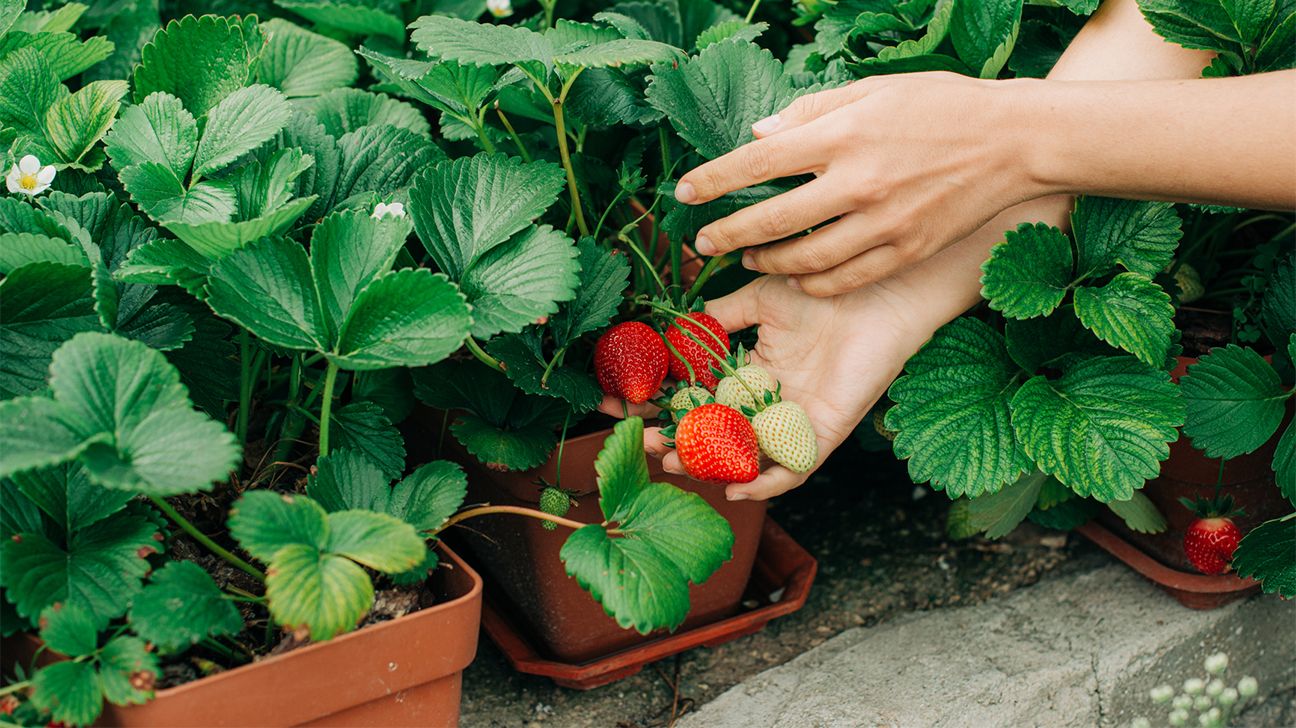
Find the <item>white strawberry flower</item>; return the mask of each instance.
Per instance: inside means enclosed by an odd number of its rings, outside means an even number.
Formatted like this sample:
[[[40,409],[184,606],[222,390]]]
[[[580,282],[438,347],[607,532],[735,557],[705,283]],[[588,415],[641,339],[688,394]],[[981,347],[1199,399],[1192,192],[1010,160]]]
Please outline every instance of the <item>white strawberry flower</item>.
[[[375,207],[371,217],[380,220],[389,216],[395,218],[404,218],[406,214],[403,204],[399,202],[391,203],[378,203]]]
[[[38,158],[31,154],[23,156],[20,161],[12,167],[6,178],[7,189],[11,193],[19,193],[31,196],[37,195],[49,188],[55,176],[56,171],[53,165],[42,166]]]
[[[511,16],[514,12],[511,4],[511,0],[487,0],[487,10],[496,18],[503,18]]]

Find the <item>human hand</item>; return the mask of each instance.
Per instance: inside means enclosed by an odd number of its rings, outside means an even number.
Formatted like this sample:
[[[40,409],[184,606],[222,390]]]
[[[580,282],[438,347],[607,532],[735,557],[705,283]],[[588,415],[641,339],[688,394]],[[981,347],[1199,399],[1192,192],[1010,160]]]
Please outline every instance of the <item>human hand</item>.
[[[683,203],[698,204],[770,179],[815,172],[817,179],[703,227],[694,244],[700,254],[713,255],[768,243],[745,252],[742,264],[757,271],[790,275],[789,281],[813,296],[836,295],[885,278],[967,236],[1006,208],[1044,193],[1043,186],[1035,183],[1022,154],[1019,133],[1003,133],[1015,128],[1014,103],[1023,82],[993,82],[940,72],[877,77],[799,98],[779,114],[753,125],[757,140],[689,172],[678,183],[675,196]],[[806,236],[792,237],[830,220]]]
[[[783,397],[802,405],[813,423],[818,440],[819,458],[816,469],[849,435],[889,385],[908,358],[932,332],[913,321],[913,307],[890,288],[877,284],[837,298],[814,298],[787,285],[782,277],[765,276],[729,296],[710,301],[705,309],[732,332],[759,324],[759,339],[750,361],[768,370],[781,384]],[[802,484],[811,474],[799,474],[774,464],[749,483],[727,485],[726,494],[730,500],[765,500]],[[655,429],[644,437],[649,451],[664,456],[663,467],[669,472],[684,474],[679,458]],[[622,401],[608,398],[600,409],[619,417],[623,412]],[[630,405],[630,415],[651,416],[657,412],[651,405]]]

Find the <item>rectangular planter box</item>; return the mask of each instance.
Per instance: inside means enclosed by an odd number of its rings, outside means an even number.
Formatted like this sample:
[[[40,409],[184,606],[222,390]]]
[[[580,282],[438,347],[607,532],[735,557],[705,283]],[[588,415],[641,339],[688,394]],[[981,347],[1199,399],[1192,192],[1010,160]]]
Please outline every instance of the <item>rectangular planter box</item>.
[[[563,528],[547,531],[538,520],[506,515],[479,517],[450,535],[453,543],[464,545],[472,562],[484,572],[494,592],[525,625],[545,655],[569,663],[585,662],[654,639],[620,627],[574,579],[568,577],[558,554],[570,531]],[[733,556],[703,584],[690,586],[690,612],[681,630],[727,618],[737,611],[750,576],[760,538],[767,504],[754,501],[727,502],[723,488],[663,472],[658,461],[648,458],[652,481],[669,483],[701,496],[729,522],[735,537]],[[556,477],[556,453],[541,467],[527,472],[499,472],[487,469],[447,438],[448,456],[464,465],[469,475],[468,502],[538,508],[540,478],[553,484]],[[585,522],[601,522],[594,462],[610,429],[568,439],[564,448],[562,486],[575,492],[575,504],[566,517]]]
[[[482,583],[479,575],[447,546],[441,544],[442,566],[434,572],[431,587],[438,604],[405,616],[181,685],[157,691],[151,703],[126,707],[107,705],[96,725],[150,728],[175,728],[225,726],[452,726],[458,724],[462,672],[475,657],[481,615]],[[7,656],[29,661],[39,643],[29,635]]]

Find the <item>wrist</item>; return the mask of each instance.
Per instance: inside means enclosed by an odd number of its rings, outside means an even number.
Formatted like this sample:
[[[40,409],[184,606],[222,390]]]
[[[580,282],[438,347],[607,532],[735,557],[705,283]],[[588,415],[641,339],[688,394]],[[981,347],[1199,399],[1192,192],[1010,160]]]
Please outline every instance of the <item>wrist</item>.
[[[1070,89],[1058,89],[1059,82],[1027,78],[1002,82],[998,100],[1004,122],[1003,129],[1011,129],[1013,163],[1021,190],[1021,200],[1028,200],[1069,191],[1065,177],[1068,147],[1062,140],[1074,141],[1063,127],[1067,120]]]

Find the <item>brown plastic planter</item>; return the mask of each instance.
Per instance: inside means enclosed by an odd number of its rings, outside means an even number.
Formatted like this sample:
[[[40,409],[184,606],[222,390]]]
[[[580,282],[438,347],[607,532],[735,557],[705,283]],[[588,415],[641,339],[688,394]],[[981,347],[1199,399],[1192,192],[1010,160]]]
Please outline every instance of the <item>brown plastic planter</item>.
[[[530,636],[548,657],[569,663],[586,662],[653,639],[620,627],[585,590],[567,575],[558,554],[570,532],[566,529],[546,530],[538,520],[508,515],[478,517],[450,535],[453,543],[464,544],[471,562],[484,572],[500,603],[527,625]],[[704,584],[690,586],[690,611],[682,630],[728,618],[738,610],[753,567],[767,504],[755,501],[726,501],[723,487],[701,483],[662,471],[658,460],[648,459],[653,482],[666,482],[700,495],[728,521],[735,535],[733,554]],[[486,469],[447,438],[451,458],[463,464],[469,475],[468,502],[537,508],[540,490],[536,480],[556,481],[556,452],[541,468],[523,472],[500,472]],[[601,522],[594,462],[610,429],[569,439],[564,446],[562,487],[574,492],[576,503],[566,517],[585,522]]]
[[[817,561],[771,519],[766,517],[748,594],[760,606],[714,623],[670,634],[587,663],[573,664],[545,658],[527,637],[525,631],[503,605],[497,604],[492,589],[488,588],[482,616],[482,628],[504,654],[514,668],[521,672],[549,677],[561,686],[583,690],[599,687],[637,673],[648,663],[697,647],[712,647],[758,631],[773,619],[797,611],[804,605],[817,571]]]
[[[1186,606],[1197,609],[1213,609],[1254,592],[1259,587],[1256,582],[1229,574],[1210,576],[1196,572],[1185,556],[1182,545],[1185,532],[1196,516],[1179,502],[1180,498],[1212,497],[1218,481],[1222,486],[1221,492],[1230,496],[1245,512],[1234,519],[1243,534],[1260,523],[1286,513],[1290,507],[1277,489],[1271,465],[1277,437],[1255,452],[1225,461],[1208,458],[1182,435],[1170,447],[1170,456],[1162,465],[1160,476],[1150,482],[1141,490],[1167,519],[1167,529],[1158,535],[1133,532],[1116,515],[1104,510],[1097,521],[1079,529],[1080,533],[1142,575],[1160,586]],[[1194,357],[1179,357],[1179,365],[1171,374],[1176,382],[1198,359]]]
[[[482,579],[448,547],[440,545],[444,567],[436,570],[431,587],[438,600],[436,605],[405,616],[176,687],[158,690],[152,702],[126,708],[108,705],[96,725],[159,728],[227,726],[453,726],[458,724],[462,672],[475,657],[481,611]],[[39,643],[28,635],[14,650],[27,653],[18,659],[29,660]]]

